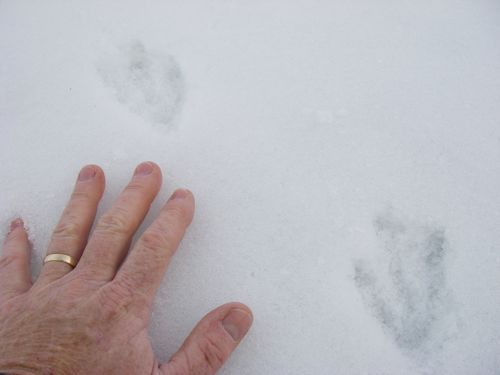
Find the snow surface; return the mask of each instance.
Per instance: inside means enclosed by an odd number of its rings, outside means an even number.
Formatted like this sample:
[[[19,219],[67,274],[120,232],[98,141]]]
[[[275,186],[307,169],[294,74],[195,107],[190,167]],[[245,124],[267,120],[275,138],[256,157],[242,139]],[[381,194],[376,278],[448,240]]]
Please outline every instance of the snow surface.
[[[162,202],[175,187],[188,186],[198,199],[195,220],[167,274],[156,301],[151,332],[157,356],[167,360],[204,313],[224,302],[238,299],[252,307],[255,317],[253,329],[220,373],[233,374],[500,374],[500,2],[492,0],[237,1],[0,1],[0,223],[4,229],[10,219],[20,214],[27,221],[35,246],[32,274],[37,275],[50,233],[64,205],[80,166],[97,162],[106,170],[108,186],[100,211],[107,209],[139,161],[154,160],[164,168],[165,186],[145,224],[150,223]]]

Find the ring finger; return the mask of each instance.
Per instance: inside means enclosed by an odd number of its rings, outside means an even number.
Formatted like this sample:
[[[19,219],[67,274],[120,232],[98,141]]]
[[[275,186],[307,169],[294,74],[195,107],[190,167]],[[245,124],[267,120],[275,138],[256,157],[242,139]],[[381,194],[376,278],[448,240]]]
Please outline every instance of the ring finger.
[[[80,258],[86,244],[89,233],[96,214],[98,204],[104,191],[105,181],[104,174],[100,167],[93,165],[87,165],[80,172],[70,199],[54,231],[47,251],[47,255],[54,254],[64,254],[70,256],[76,263]],[[51,261],[44,264],[39,280],[42,283],[47,283],[55,280],[63,276],[72,270],[72,266],[64,262],[58,261]]]

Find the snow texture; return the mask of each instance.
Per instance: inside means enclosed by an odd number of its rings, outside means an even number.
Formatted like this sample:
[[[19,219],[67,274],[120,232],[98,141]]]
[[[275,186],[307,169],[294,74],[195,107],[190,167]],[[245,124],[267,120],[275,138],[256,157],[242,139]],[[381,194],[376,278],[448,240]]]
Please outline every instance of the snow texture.
[[[169,269],[155,301],[150,333],[157,356],[163,361],[175,352],[196,322],[209,310],[233,299],[249,304],[256,318],[250,333],[220,373],[289,375],[380,374],[496,375],[500,373],[500,53],[500,4],[497,0],[375,1],[314,0],[233,2],[223,1],[49,1],[0,1],[0,226],[6,229],[9,220],[19,215],[25,219],[33,242],[32,273],[36,277],[47,244],[81,166],[92,162],[104,167],[108,184],[98,214],[108,209],[138,163],[154,159],[164,171],[164,185],[139,233],[151,222],[170,193],[179,186],[194,191],[197,206],[194,220]]]

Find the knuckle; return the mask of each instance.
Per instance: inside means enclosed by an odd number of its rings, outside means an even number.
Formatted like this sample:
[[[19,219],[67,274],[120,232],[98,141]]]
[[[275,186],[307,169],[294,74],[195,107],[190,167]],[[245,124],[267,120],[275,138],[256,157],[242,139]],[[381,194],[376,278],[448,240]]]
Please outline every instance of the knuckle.
[[[165,249],[169,245],[169,241],[166,235],[159,230],[151,229],[144,233],[141,239],[141,246],[147,251],[151,253],[156,253],[160,252]]]
[[[228,354],[224,348],[222,343],[215,339],[209,334],[204,334],[198,343],[198,347],[203,356],[204,362],[205,364],[211,371],[216,372],[223,364],[227,358]]]
[[[77,237],[81,234],[82,230],[81,231],[81,226],[72,220],[68,220],[59,223],[56,227],[53,232],[53,238],[57,239],[62,238],[67,238],[72,239]]]
[[[74,204],[83,203],[87,203],[91,198],[91,196],[88,191],[84,190],[76,190],[72,192],[70,200],[70,205]]]
[[[129,193],[136,194],[141,194],[145,193],[145,187],[144,183],[141,183],[136,181],[132,181],[126,186],[124,191],[126,195],[127,194]]]
[[[181,221],[183,224],[186,220],[187,222],[188,215],[187,211],[185,207],[181,205],[174,205],[168,208],[169,215],[176,221]]]
[[[11,265],[17,264],[22,262],[25,260],[23,255],[20,253],[12,253],[4,255],[0,258],[0,269],[4,269],[9,267]]]
[[[95,231],[100,232],[116,235],[128,234],[130,230],[130,226],[129,222],[126,218],[128,214],[123,210],[116,210],[115,212],[106,214],[102,216],[96,226]]]
[[[61,269],[66,268],[70,266],[68,266],[58,262],[53,262],[53,264],[47,265],[44,266],[40,279],[43,280],[47,282],[51,282],[61,277]]]
[[[146,295],[138,291],[136,287],[136,278],[144,277],[148,276],[146,274],[135,276],[137,277],[132,278],[122,274],[119,278],[117,278],[103,287],[98,295],[99,303],[106,319],[111,320],[127,315],[132,314],[146,321],[149,313],[149,301]]]
[[[103,290],[105,286],[107,286],[109,282],[98,278],[96,275],[96,271],[91,267],[84,267],[82,268],[76,268],[65,276],[66,279],[65,284],[69,294],[74,293],[78,293],[81,291],[80,295],[83,295],[91,293],[94,294],[99,295],[99,292]]]
[[[113,281],[103,287],[100,294],[100,298],[101,306],[106,309],[114,313],[118,311],[123,310],[127,311],[130,304],[133,298],[134,292],[131,284],[122,278],[122,279]]]
[[[192,367],[191,360],[187,350],[182,349],[176,353],[168,362],[164,363],[159,366],[160,374],[177,375],[190,375],[194,374]],[[206,374],[206,371],[201,373]]]

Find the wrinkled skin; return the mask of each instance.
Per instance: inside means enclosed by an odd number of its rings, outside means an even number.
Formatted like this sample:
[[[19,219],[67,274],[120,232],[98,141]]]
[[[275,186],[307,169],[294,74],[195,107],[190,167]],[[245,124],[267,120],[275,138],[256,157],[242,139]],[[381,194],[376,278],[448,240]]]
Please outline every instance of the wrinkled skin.
[[[13,221],[4,243],[0,266],[0,373],[19,374],[215,374],[240,342],[252,323],[252,314],[245,305],[238,303],[226,304],[207,314],[193,330],[179,350],[168,362],[161,364],[156,360],[148,334],[149,319],[155,294],[170,260],[192,219],[194,210],[194,197],[188,190],[177,190],[163,207],[158,217],[129,250],[132,237],[142,221],[161,186],[161,171],[156,164],[147,161],[137,167],[131,181],[118,198],[110,210],[99,219],[91,235],[90,230],[95,217],[98,203],[104,191],[104,173],[95,165],[86,166],[80,173],[70,200],[53,234],[47,254],[60,253],[72,256],[78,263],[74,269],[64,262],[46,262],[37,280],[33,284],[29,272],[30,246],[23,222],[19,218]]]

